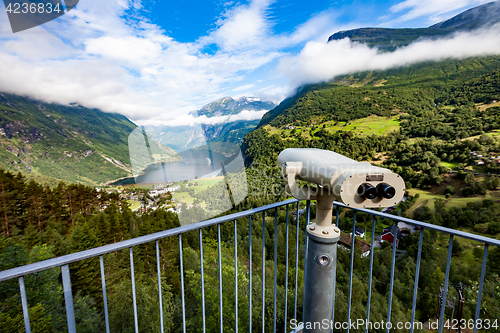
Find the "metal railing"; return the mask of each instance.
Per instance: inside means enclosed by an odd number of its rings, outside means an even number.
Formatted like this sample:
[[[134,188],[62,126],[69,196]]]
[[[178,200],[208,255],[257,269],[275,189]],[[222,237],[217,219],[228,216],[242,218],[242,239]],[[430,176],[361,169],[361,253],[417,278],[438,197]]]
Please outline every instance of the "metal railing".
[[[252,250],[252,216],[262,213],[262,333],[266,328],[265,317],[266,242],[265,235],[267,211],[274,210],[274,268],[273,331],[282,331],[277,326],[278,216],[278,208],[286,209],[286,253],[284,315],[284,332],[290,331],[288,325],[290,317],[288,300],[289,284],[289,256],[290,206],[296,206],[295,261],[294,284],[292,288],[294,301],[292,318],[296,319],[301,309],[299,302],[300,296],[298,288],[299,272],[299,235],[305,235],[305,228],[299,228],[299,200],[293,199],[245,211],[128,240],[19,267],[0,272],[0,282],[18,278],[26,333],[31,331],[31,327],[24,276],[59,266],[61,271],[68,329],[70,333],[76,332],[75,315],[69,265],[86,259],[99,257],[106,333],[110,331],[103,255],[129,248],[135,332],[139,332],[137,302],[134,269],[134,247],[143,244],[155,242],[156,248],[156,261],[161,333],[164,329],[159,240],[170,237],[178,236],[179,250],[183,332],[186,333],[186,310],[185,279],[183,249],[183,237],[185,233],[198,230],[199,236],[199,252],[200,256],[202,331],[206,331],[205,285],[203,247],[203,229],[210,227],[217,226],[218,281],[219,293],[219,318],[220,332],[224,332],[223,303],[223,290],[221,244],[221,224],[234,222],[234,258],[235,322],[234,331],[238,332],[238,236],[238,219],[248,218],[248,257],[249,295],[248,304],[249,310],[248,331],[259,330],[252,327],[252,269],[253,263]],[[479,318],[489,245],[500,246],[500,241],[477,235],[367,209],[354,209],[335,201],[336,215],[334,223],[338,226],[340,209],[353,210],[353,217],[351,243],[353,248],[355,243],[356,213],[366,213],[372,216],[371,247],[369,261],[368,293],[366,319],[369,323],[372,291],[374,252],[376,217],[383,218],[398,222],[403,222],[420,228],[411,314],[411,332],[413,333],[417,300],[424,230],[432,230],[449,235],[448,249],[443,297],[446,302],[454,237],[461,237],[484,243],[484,249],[475,316],[476,323]],[[388,308],[387,313],[387,322],[391,321],[396,255],[397,228],[393,239]],[[349,284],[347,318],[347,323],[351,322],[351,306],[352,302],[354,259],[355,251],[350,250]],[[311,202],[307,201],[304,215],[306,228],[310,221]],[[439,315],[439,333],[442,333],[445,311],[444,305]],[[305,244],[305,256],[307,256],[307,236],[303,240]],[[335,318],[335,297],[334,298],[332,322]],[[305,277],[303,294],[307,292]],[[335,295],[336,288],[334,279],[333,291]],[[478,332],[475,325],[474,333]]]

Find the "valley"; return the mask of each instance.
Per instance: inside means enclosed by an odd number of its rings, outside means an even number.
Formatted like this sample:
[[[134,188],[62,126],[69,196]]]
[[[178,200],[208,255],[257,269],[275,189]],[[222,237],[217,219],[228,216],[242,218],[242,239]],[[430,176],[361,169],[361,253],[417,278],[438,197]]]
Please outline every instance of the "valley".
[[[264,35],[216,43],[221,36],[210,34],[187,44],[156,32],[151,40],[139,33],[131,37],[134,53],[119,52],[120,70],[161,88],[161,102],[179,106],[178,119],[142,118],[147,125],[140,127],[123,115],[83,107],[76,103],[61,105],[13,94],[0,94],[0,271],[144,236],[235,213],[291,199],[276,158],[286,148],[315,148],[328,150],[393,171],[405,180],[404,200],[382,211],[441,227],[500,240],[500,52],[455,56],[372,70],[361,70],[300,86],[279,104],[255,97],[227,97],[265,90],[281,93],[269,65],[294,52],[291,46],[315,44],[310,36],[299,44],[289,44],[296,34],[274,35],[272,41],[288,45],[284,48],[265,48],[262,54],[245,53],[258,46]],[[292,312],[297,319],[303,315],[303,295],[292,290],[305,290],[307,224],[316,219],[317,201],[301,202],[269,209],[208,226],[194,225],[163,238],[70,264],[77,332],[117,331],[157,332],[161,316],[165,318],[165,331],[249,331],[251,324],[265,331],[285,332]],[[492,246],[458,235],[451,237],[426,226],[412,233],[408,224],[401,227],[388,215],[379,216],[336,206],[335,222],[345,239],[357,226],[362,232],[352,249],[341,243],[336,249],[335,318],[365,318],[370,303],[372,321],[386,320],[385,310],[390,301],[392,321],[408,322],[413,318],[426,324],[437,318],[442,283],[449,280],[448,300],[458,297],[457,285],[464,286],[463,316],[468,319],[475,317],[480,275],[485,279],[480,318],[500,318],[500,247]],[[373,54],[389,54],[416,41],[436,41],[478,28],[489,29],[500,22],[500,2],[476,7],[427,28],[406,29],[372,28],[321,32],[330,47],[340,41],[360,50],[372,48]],[[67,325],[59,267],[26,275],[27,305],[21,303],[18,279],[0,282],[0,327],[10,333],[23,331],[23,306],[28,308],[34,332],[64,332]],[[185,65],[178,76],[161,76],[162,67],[179,70],[160,60],[178,44],[195,51],[175,54],[175,61]],[[201,95],[181,102],[166,97],[173,86]],[[250,58],[270,76],[247,78],[248,68],[239,68]],[[392,228],[405,232],[393,244],[381,241],[383,232]],[[129,113],[156,112],[158,90],[151,90],[152,103]],[[93,39],[82,57],[106,57]],[[138,61],[140,69],[131,68],[141,50],[151,59]],[[244,54],[233,63],[228,55],[241,49]],[[208,100],[215,101],[189,113],[200,100]],[[455,317],[455,308],[445,307],[445,317]],[[104,310],[103,282],[110,311]],[[373,234],[378,240],[373,246],[365,243]],[[180,79],[183,75],[197,77],[186,83]],[[143,31],[157,23],[144,21]],[[121,50],[120,44],[109,43],[113,49]],[[189,99],[186,91],[172,90]],[[218,72],[210,57],[217,57]],[[205,89],[213,79],[218,85]],[[297,27],[299,34],[310,25]],[[488,269],[481,270],[483,257]],[[262,89],[258,83],[269,79]],[[433,332],[417,328],[418,333]]]

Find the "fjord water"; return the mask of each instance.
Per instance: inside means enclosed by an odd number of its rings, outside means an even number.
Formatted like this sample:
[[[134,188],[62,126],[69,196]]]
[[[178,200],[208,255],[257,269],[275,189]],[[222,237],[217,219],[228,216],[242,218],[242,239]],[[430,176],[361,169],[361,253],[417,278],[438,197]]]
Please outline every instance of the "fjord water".
[[[140,176],[125,178],[112,183],[112,185],[129,185],[139,183],[157,183],[174,182],[184,180],[190,180],[196,177],[201,177],[209,174],[220,168],[220,164],[225,161],[227,157],[217,152],[211,151],[212,159],[213,163],[209,163],[210,159],[210,152],[206,149],[191,149],[178,153],[183,158],[179,161],[170,163],[157,163],[149,165]]]

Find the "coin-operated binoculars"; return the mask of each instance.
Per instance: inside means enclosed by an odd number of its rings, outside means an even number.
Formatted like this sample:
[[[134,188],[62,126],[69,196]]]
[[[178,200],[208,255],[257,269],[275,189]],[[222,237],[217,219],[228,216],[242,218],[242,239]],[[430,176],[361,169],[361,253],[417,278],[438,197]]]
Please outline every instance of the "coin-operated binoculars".
[[[334,297],[333,289],[335,276],[337,242],[340,238],[340,231],[332,222],[333,203],[336,199],[353,208],[376,208],[393,206],[402,200],[405,190],[405,183],[401,177],[387,169],[374,166],[367,162],[359,162],[331,151],[316,149],[289,148],[281,152],[278,157],[278,163],[286,182],[286,190],[298,200],[317,200],[316,221],[307,226],[308,244],[306,263],[304,315],[304,332],[330,332]],[[297,183],[297,179],[318,185],[314,188],[300,188]]]

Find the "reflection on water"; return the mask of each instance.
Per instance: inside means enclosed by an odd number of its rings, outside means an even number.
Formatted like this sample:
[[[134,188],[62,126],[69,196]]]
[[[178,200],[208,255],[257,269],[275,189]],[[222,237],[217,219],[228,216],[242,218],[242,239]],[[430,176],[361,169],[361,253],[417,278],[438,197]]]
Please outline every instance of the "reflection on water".
[[[184,180],[189,180],[207,175],[219,169],[221,163],[228,159],[224,155],[207,149],[192,149],[178,153],[182,157],[181,161],[169,163],[158,163],[149,165],[145,170],[143,174],[136,177],[126,178],[112,183],[112,185],[129,185],[139,183],[159,183],[174,182]],[[213,164],[209,161],[213,160]]]
[[[111,185],[128,185],[144,183],[165,183],[176,182],[198,178],[208,178],[203,181],[186,182],[178,185],[174,191],[170,205],[175,206],[168,209],[174,209],[178,215],[180,224],[184,225],[208,219],[236,207],[248,194],[245,168],[241,148],[234,143],[218,141],[208,143],[204,140],[206,145],[193,149],[177,152],[167,145],[162,144],[154,140],[144,129],[137,127],[129,136],[128,141],[129,145],[130,163],[134,177],[127,178],[115,182]],[[189,136],[185,146],[193,140]],[[148,199],[147,205],[154,204]],[[232,156],[228,158],[221,153]],[[224,177],[210,178],[219,175]]]

